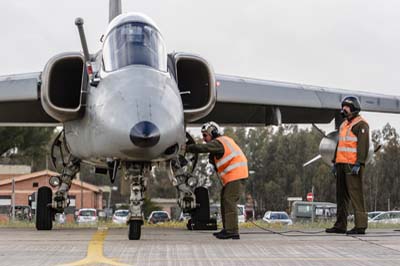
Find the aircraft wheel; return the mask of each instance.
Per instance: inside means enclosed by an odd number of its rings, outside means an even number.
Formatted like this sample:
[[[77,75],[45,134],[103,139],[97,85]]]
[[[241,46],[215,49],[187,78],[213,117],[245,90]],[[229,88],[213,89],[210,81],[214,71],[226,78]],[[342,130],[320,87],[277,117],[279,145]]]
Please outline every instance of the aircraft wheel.
[[[139,220],[132,220],[130,221],[129,222],[129,230],[128,234],[129,240],[139,240],[141,236],[141,227],[143,223],[143,221]]]
[[[51,230],[52,228],[53,215],[51,214],[53,213],[52,209],[48,205],[52,200],[52,190],[48,187],[40,187],[38,190],[37,199],[36,220],[36,229],[39,230]]]
[[[195,216],[195,220],[204,221],[208,221],[210,217],[210,211],[209,200],[208,189],[207,189],[203,187],[197,187],[194,192],[196,197],[196,205],[198,206],[195,211],[194,216]]]

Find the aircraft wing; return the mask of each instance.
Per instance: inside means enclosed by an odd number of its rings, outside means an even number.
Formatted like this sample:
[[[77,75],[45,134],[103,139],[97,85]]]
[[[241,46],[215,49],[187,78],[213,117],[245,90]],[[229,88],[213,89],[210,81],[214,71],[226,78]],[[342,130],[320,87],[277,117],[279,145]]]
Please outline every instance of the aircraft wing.
[[[39,91],[40,83],[40,72],[35,73],[21,74],[16,75],[0,76],[0,126],[56,126],[58,122],[46,114],[41,104]]]
[[[212,112],[207,116],[196,122],[214,121],[221,124],[236,125],[266,125],[284,123],[330,123],[336,116],[339,120],[341,101],[345,96],[352,95],[357,96],[360,100],[363,111],[391,113],[400,113],[400,96],[393,96],[356,91],[345,90],[282,82],[245,78],[223,75],[216,75],[216,79],[219,84],[217,88],[217,102]]]

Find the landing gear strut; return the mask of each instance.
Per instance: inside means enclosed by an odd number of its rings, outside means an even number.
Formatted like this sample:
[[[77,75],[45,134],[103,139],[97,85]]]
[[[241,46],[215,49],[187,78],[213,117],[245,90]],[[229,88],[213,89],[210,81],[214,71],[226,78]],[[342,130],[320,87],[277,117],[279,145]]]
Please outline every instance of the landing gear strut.
[[[71,155],[67,163],[64,167],[61,174],[60,179],[61,183],[57,191],[54,195],[52,203],[52,208],[56,210],[56,212],[63,212],[65,208],[69,206],[68,192],[71,186],[73,178],[75,178],[76,174],[79,172],[80,168],[80,159],[77,158]]]
[[[128,222],[129,227],[128,236],[129,240],[139,240],[141,236],[141,227],[144,222],[142,207],[144,199],[144,193],[146,189],[147,181],[150,174],[151,166],[150,164],[145,164],[131,163],[127,162],[124,166],[124,179],[129,183],[130,191],[130,202]]]
[[[51,178],[50,185],[59,189],[53,194],[51,188],[43,186],[39,188],[37,196],[37,203],[36,226],[37,230],[52,230],[52,222],[54,219],[55,213],[62,213],[67,206],[69,205],[68,192],[71,186],[73,180],[80,169],[80,159],[71,154],[66,143],[64,130],[59,133],[59,134],[54,141],[51,150],[51,157],[54,168],[57,169],[57,159],[53,152],[58,151],[62,165],[61,176],[56,176]]]

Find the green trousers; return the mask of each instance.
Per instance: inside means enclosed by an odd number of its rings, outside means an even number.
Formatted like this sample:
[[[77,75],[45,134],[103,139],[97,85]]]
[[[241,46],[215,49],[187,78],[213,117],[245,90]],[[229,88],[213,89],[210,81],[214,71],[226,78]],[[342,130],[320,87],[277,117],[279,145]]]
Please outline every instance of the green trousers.
[[[237,205],[239,201],[241,195],[244,191],[245,184],[248,178],[233,181],[228,183],[222,188],[221,195],[221,212],[223,228],[229,233],[239,233],[238,224],[238,210]]]
[[[360,171],[358,175],[352,175],[351,173],[352,165],[348,164],[337,164],[336,168],[337,170],[337,185],[336,189],[337,201],[337,219],[334,227],[346,230],[347,228],[347,222],[349,202],[351,203],[354,210],[355,228],[361,228],[366,229],[368,226],[368,220],[365,205],[363,191],[363,185],[362,180],[364,170],[364,166],[361,166]]]

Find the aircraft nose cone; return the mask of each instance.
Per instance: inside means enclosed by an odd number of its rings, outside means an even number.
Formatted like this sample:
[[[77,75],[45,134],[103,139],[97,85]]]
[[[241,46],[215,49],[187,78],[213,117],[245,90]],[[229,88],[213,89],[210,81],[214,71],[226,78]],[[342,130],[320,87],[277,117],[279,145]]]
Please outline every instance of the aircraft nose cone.
[[[147,147],[151,147],[155,145],[159,142],[160,136],[160,132],[157,126],[154,124],[148,121],[142,121],[133,126],[131,130],[130,131],[130,138],[133,144],[134,144],[139,147],[145,148]]]

